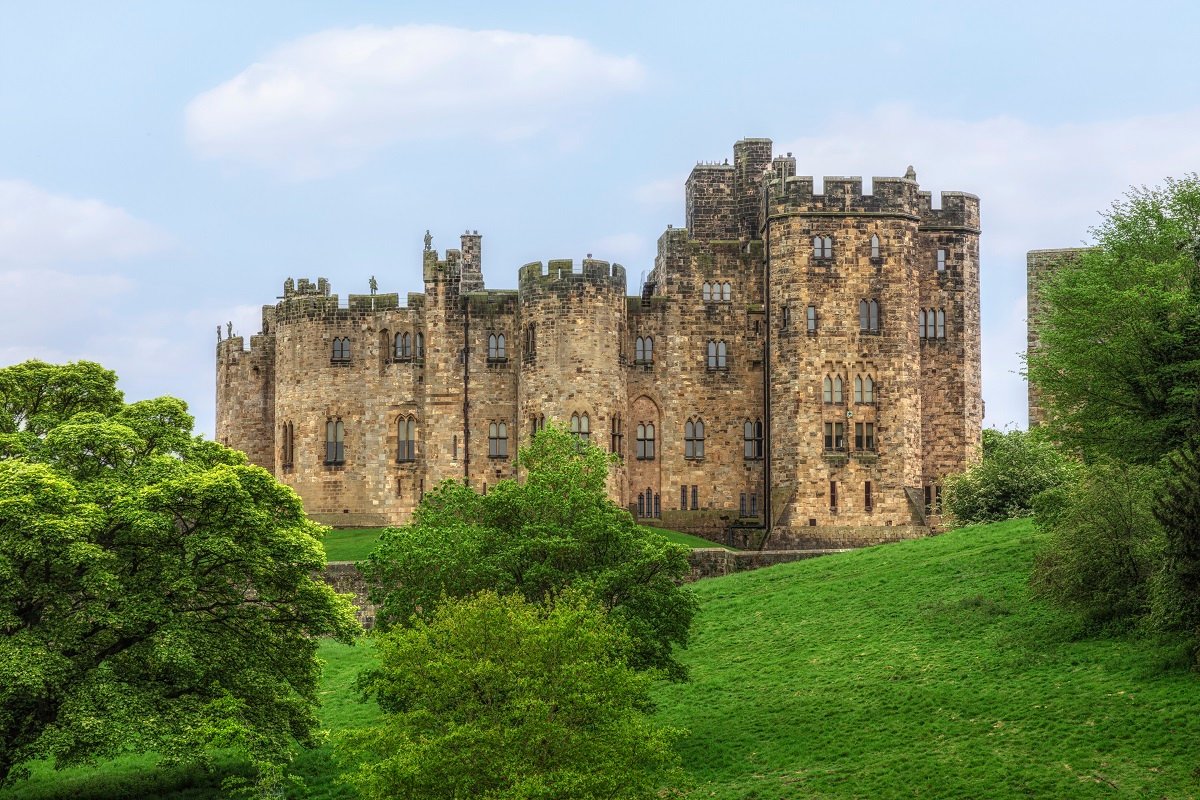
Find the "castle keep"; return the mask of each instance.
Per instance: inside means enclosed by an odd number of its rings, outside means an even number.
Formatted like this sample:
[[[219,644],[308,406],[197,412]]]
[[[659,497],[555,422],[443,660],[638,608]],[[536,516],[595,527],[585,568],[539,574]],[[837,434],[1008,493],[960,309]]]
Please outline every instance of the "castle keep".
[[[480,234],[463,233],[461,247],[438,254],[425,239],[424,293],[351,295],[344,306],[325,280],[287,279],[280,302],[263,307],[261,333],[220,341],[217,353],[217,437],[294,488],[315,520],[336,525],[400,524],[408,520],[423,492],[445,479],[462,480],[480,490],[517,475],[516,451],[550,420],[623,457],[608,482],[611,496],[638,516],[725,542],[772,547],[855,546],[922,535],[939,523],[941,479],[975,460],[981,429],[978,197],[944,191],[936,208],[910,168],[906,177],[876,178],[868,195],[859,178],[826,178],[819,194],[811,177],[797,176],[793,156],[773,156],[770,139],[747,139],[735,143],[733,163],[697,164],[685,184],[687,228],[668,228],[659,239],[654,269],[630,297],[624,267],[599,260],[536,262],[520,267],[517,291],[484,288]]]

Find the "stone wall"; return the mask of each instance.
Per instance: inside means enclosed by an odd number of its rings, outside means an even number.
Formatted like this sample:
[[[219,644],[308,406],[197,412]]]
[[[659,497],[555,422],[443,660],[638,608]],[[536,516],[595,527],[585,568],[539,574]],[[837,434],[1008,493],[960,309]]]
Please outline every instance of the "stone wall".
[[[975,459],[981,424],[979,323],[978,200],[972,195],[944,192],[936,209],[911,172],[903,178],[876,178],[869,195],[858,178],[826,178],[820,194],[811,177],[796,176],[794,156],[772,157],[770,139],[745,139],[734,145],[733,163],[698,164],[685,186],[689,229],[667,228],[646,284],[629,297],[624,268],[598,259],[540,261],[521,267],[517,291],[484,288],[481,235],[471,230],[441,256],[428,241],[423,256],[424,293],[349,295],[344,305],[325,280],[287,279],[280,302],[263,308],[263,329],[245,350],[241,336],[220,343],[217,355],[217,435],[298,491],[310,516],[341,527],[406,523],[426,490],[446,479],[463,480],[480,491],[519,474],[515,456],[538,423],[587,416],[592,441],[623,456],[608,482],[611,498],[641,517],[720,542],[777,547],[846,546],[905,538],[938,520],[926,516],[922,492]],[[921,339],[916,322],[922,309],[944,310],[945,336]],[[329,458],[326,440],[330,422],[345,430],[341,458]],[[861,330],[859,304],[877,302],[878,329]],[[825,448],[824,425],[842,424],[840,447]],[[857,424],[873,426],[874,447],[856,446]],[[841,378],[841,397],[825,401],[824,377]],[[415,423],[415,453],[402,446],[401,432],[409,419]],[[855,378],[874,382],[874,397],[857,401]],[[813,252],[813,236],[830,237],[829,256]],[[653,425],[653,456],[637,439]],[[638,341],[653,342],[653,355],[638,357]],[[397,352],[396,335],[409,336],[408,351]],[[816,330],[806,328],[807,307],[815,309]],[[348,358],[335,355],[335,341],[348,343]],[[689,447],[686,431],[704,425]],[[504,354],[489,345],[503,335]]]

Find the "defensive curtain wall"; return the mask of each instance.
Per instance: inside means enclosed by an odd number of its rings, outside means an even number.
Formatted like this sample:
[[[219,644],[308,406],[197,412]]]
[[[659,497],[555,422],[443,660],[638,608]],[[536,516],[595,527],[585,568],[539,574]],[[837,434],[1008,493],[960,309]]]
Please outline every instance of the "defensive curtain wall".
[[[859,178],[826,178],[820,192],[811,177],[797,176],[794,156],[774,156],[766,138],[738,141],[732,162],[697,164],[685,186],[687,226],[663,231],[653,268],[642,286],[628,287],[625,268],[599,259],[537,261],[519,268],[517,290],[486,289],[482,272],[482,239],[476,231],[463,234],[458,247],[439,253],[426,236],[423,293],[351,295],[343,302],[325,280],[287,279],[281,300],[263,308],[260,333],[221,340],[217,352],[217,435],[298,491],[313,518],[334,525],[402,524],[428,488],[448,478],[485,490],[499,480],[518,476],[515,452],[552,419],[622,457],[608,484],[612,498],[645,520],[737,545],[772,548],[846,547],[925,535],[940,524],[940,480],[976,460],[982,420],[979,313],[979,203],[972,194],[922,191],[911,168],[904,177],[874,178],[868,193]]]

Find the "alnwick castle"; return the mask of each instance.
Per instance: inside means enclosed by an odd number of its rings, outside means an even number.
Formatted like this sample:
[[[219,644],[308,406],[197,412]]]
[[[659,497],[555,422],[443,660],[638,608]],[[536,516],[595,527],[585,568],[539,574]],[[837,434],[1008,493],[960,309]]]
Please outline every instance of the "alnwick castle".
[[[517,290],[485,289],[479,232],[464,233],[459,248],[437,252],[426,234],[423,293],[350,295],[344,304],[326,280],[286,279],[280,301],[263,307],[261,331],[248,339],[231,335],[217,345],[217,437],[297,490],[310,516],[325,524],[364,526],[405,523],[426,490],[449,478],[483,491],[505,478],[519,478],[516,451],[551,420],[621,457],[609,480],[610,496],[638,518],[726,543],[779,549],[858,546],[925,535],[940,524],[941,480],[977,460],[982,423],[979,273],[979,200],[969,193],[921,191],[911,166],[904,177],[875,177],[867,194],[860,178],[826,177],[819,194],[811,177],[798,176],[793,155],[775,156],[768,138],[736,142],[732,162],[698,163],[686,181],[686,228],[667,227],[659,239],[654,268],[631,295],[623,266],[596,259],[539,261],[519,267]]]

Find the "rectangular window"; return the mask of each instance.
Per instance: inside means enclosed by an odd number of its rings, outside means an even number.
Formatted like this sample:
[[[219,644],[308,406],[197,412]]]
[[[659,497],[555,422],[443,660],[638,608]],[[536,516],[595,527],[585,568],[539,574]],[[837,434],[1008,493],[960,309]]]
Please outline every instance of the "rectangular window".
[[[698,510],[699,506],[698,501],[698,485],[692,485],[691,490],[691,510]]]
[[[836,513],[838,508],[838,502],[837,485],[835,481],[830,481],[829,488],[829,492],[830,508],[831,512]]]
[[[866,429],[865,434],[866,439],[865,444],[865,449],[869,451],[875,451],[875,431],[874,433],[875,424],[869,422],[864,424]]]
[[[751,517],[755,517],[758,516],[758,499],[756,493],[750,493],[750,499],[749,512]]]
[[[654,495],[654,518],[661,518],[661,501],[660,494],[656,492]]]
[[[681,486],[680,510],[687,510],[688,506],[688,488],[685,484]]]
[[[944,249],[938,249],[936,256],[936,268],[938,272],[944,272],[946,268],[947,256],[947,251]]]
[[[809,305],[806,312],[807,326],[807,334],[815,334],[817,331],[817,308],[813,305]]]
[[[924,498],[925,512],[927,515],[932,514],[933,508],[933,498],[932,487],[928,485],[924,487]]]
[[[864,484],[864,507],[867,512],[871,512],[873,509],[873,505],[872,486],[871,481],[866,481]]]
[[[739,516],[743,517],[747,516],[747,496],[744,492],[740,494],[739,511]]]

